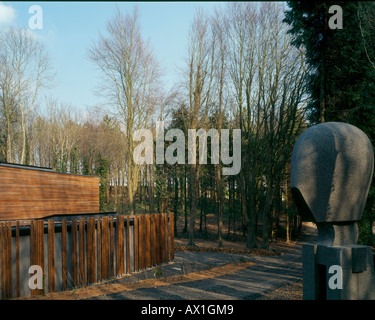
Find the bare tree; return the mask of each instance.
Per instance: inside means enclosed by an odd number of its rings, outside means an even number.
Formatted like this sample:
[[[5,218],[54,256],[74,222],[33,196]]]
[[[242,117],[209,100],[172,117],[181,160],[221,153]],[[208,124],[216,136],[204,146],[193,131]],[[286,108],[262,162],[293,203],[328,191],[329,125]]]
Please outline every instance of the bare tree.
[[[304,96],[306,84],[306,66],[303,53],[290,45],[290,39],[287,33],[287,26],[282,23],[283,13],[282,4],[274,3],[263,3],[259,5],[254,3],[231,3],[229,7],[229,31],[232,39],[230,72],[237,105],[238,121],[244,137],[243,146],[243,160],[240,176],[240,185],[243,210],[247,223],[248,238],[246,247],[256,247],[256,228],[258,216],[263,219],[263,247],[267,249],[272,222],[272,214],[275,204],[276,195],[280,187],[296,136],[302,130],[303,118],[299,112]]]
[[[9,163],[13,162],[12,153],[13,136],[14,126],[17,121],[17,110],[18,112],[17,103],[18,105],[15,90],[15,79],[14,74],[10,68],[8,67],[9,63],[9,57],[5,55],[1,51],[0,60],[0,114],[3,119],[4,123],[5,147],[6,161]]]
[[[186,71],[184,75],[184,87],[187,97],[188,114],[185,120],[185,127],[191,129],[196,129],[205,128],[211,103],[211,98],[213,79],[214,43],[210,29],[209,20],[201,10],[197,10],[196,14],[190,28],[189,37],[188,55],[186,61]],[[196,215],[198,200],[198,181],[200,173],[200,164],[193,163],[189,165],[191,207],[189,221],[189,245],[194,245],[194,234]]]
[[[19,121],[21,132],[21,147],[19,161],[22,165],[25,163],[26,154],[27,126],[30,114],[37,103],[38,96],[40,89],[50,84],[52,77],[50,60],[46,49],[43,43],[38,40],[30,31],[24,29],[10,28],[0,31],[0,56],[2,61],[6,60],[8,70],[4,73],[12,74],[12,79],[13,93],[16,98],[19,115]]]
[[[257,90],[254,84],[257,70],[256,47],[258,40],[256,36],[259,17],[256,11],[256,3],[235,2],[228,5],[227,10],[227,19],[226,21],[229,44],[229,73],[231,81],[231,90],[235,98],[235,113],[238,120],[237,123],[242,133],[244,147],[239,181],[239,185],[241,194],[242,214],[246,221],[248,236],[247,243],[247,247],[251,248],[256,246],[256,205],[258,193],[256,192],[257,180],[261,174],[257,171],[261,168],[255,165],[260,151],[259,145],[261,141],[259,135],[259,131],[255,130],[260,124],[259,109],[251,108],[254,106],[259,107],[259,104],[253,104]],[[253,141],[253,145],[250,145],[250,141]],[[247,170],[251,167],[251,173]],[[247,171],[250,175],[245,175]]]
[[[211,19],[211,24],[212,36],[215,40],[216,45],[214,46],[215,50],[214,61],[214,95],[215,99],[214,104],[215,108],[214,112],[214,116],[216,128],[220,134],[223,127],[224,112],[226,105],[226,101],[228,97],[227,90],[227,73],[228,53],[227,42],[228,42],[226,29],[225,16],[224,11],[220,10],[216,10],[213,17]],[[215,164],[215,174],[217,193],[218,230],[218,246],[222,248],[223,217],[224,200],[222,171],[220,162],[219,164]]]
[[[130,211],[134,213],[135,205],[134,199],[139,178],[140,166],[133,159],[134,144],[133,135],[134,130],[147,127],[156,109],[160,104],[160,68],[151,50],[149,43],[144,41],[141,35],[137,7],[132,14],[123,15],[118,8],[113,18],[107,24],[107,36],[100,35],[99,40],[91,46],[88,52],[88,58],[97,65],[104,75],[100,93],[107,99],[109,103],[116,106],[117,112],[122,121],[127,149],[127,185],[130,204]]]
[[[62,103],[53,98],[48,98],[46,101],[46,113],[32,114],[30,119],[30,123],[28,131],[28,145],[30,149],[28,155],[31,164],[38,165],[45,167],[49,167],[60,172],[72,172],[71,157],[74,148],[77,148],[78,142],[81,135],[81,127],[78,121],[78,117],[73,106],[67,103]]]
[[[281,22],[283,18],[282,6],[273,4],[265,3],[261,8],[262,23],[261,28],[266,43],[270,43],[267,47],[264,77],[259,82],[259,88],[263,94],[260,100],[262,107],[262,115],[264,119],[264,138],[266,154],[272,155],[272,159],[264,161],[264,183],[267,185],[263,207],[263,247],[268,248],[269,238],[272,234],[272,211],[277,209],[277,193],[284,177],[296,137],[302,131],[304,123],[300,110],[301,104],[304,100],[306,91],[306,83],[307,67],[303,53],[290,45],[290,38],[285,24]]]

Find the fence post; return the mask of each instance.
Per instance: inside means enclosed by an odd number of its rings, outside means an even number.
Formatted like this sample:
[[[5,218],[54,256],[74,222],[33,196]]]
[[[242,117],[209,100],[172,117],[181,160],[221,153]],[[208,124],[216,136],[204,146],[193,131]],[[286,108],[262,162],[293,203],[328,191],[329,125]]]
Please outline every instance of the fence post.
[[[80,269],[80,273],[81,285],[84,286],[87,284],[86,271],[86,256],[85,235],[85,219],[86,218],[82,217],[79,220],[79,254],[80,260],[79,258]]]
[[[102,218],[102,242],[101,240],[102,246],[102,278],[106,279],[110,277],[109,268],[109,259],[110,261],[109,254],[110,239],[109,234],[109,219],[107,216]]]
[[[66,290],[67,288],[67,221],[68,220],[64,219],[62,221],[62,274],[63,286],[63,290]]]
[[[20,297],[20,249],[19,251],[20,247],[19,221],[17,221],[16,224],[16,264],[17,282],[17,296],[15,297]]]
[[[116,261],[117,267],[117,275],[120,275],[125,273],[124,268],[125,267],[124,262],[125,264],[124,257],[124,216],[118,215],[117,214],[116,223],[117,244],[117,257]]]
[[[145,229],[146,238],[146,267],[151,267],[152,263],[151,265],[151,216],[150,214],[146,214],[145,218],[146,220],[146,226],[145,224],[146,230]]]
[[[78,258],[78,238],[77,223],[77,219],[73,219],[71,224],[72,244],[72,261],[73,267],[72,265],[73,273],[73,279],[74,285],[75,287],[79,286],[79,277]]]
[[[110,220],[110,255],[110,259],[112,267],[112,276],[115,276],[115,265],[114,248],[114,236],[115,238],[114,233],[113,218],[111,215]]]
[[[145,216],[141,215],[139,217],[139,268],[140,270],[144,268],[144,217]]]
[[[97,271],[98,269],[98,273],[97,277],[98,281],[102,281],[102,240],[101,234],[102,230],[101,225],[101,220],[98,216],[97,223],[97,260],[98,266]]]
[[[138,220],[138,215],[135,215],[134,218],[134,267],[135,271],[138,271],[139,269],[139,239]]]
[[[55,235],[54,231],[55,223],[53,219],[48,220],[48,256],[49,272],[48,277],[49,275],[49,292],[54,292],[55,290],[55,250],[54,239]]]
[[[126,257],[127,273],[130,273],[130,218],[128,215],[126,218]]]
[[[87,271],[87,275],[88,283],[92,283],[96,281],[95,272],[96,271],[95,264],[95,218],[90,216],[87,220],[87,262],[88,266]]]
[[[170,232],[170,260],[174,260],[174,214],[173,212],[169,214],[169,218]]]
[[[5,274],[5,240],[4,223],[0,223],[0,252],[1,258],[0,256],[1,270],[1,299],[5,299]]]
[[[31,252],[30,261],[30,265],[35,265],[39,266],[42,270],[43,280],[43,289],[36,289],[32,290],[32,296],[40,295],[44,293],[45,285],[45,281],[44,277],[45,273],[44,266],[44,220],[31,220],[31,231],[30,238],[31,236],[30,246]]]

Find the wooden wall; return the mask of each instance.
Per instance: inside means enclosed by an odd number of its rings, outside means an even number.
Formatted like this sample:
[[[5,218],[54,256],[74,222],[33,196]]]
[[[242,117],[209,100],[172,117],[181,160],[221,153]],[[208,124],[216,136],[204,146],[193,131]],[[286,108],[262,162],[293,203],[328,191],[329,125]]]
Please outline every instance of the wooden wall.
[[[94,213],[99,213],[99,177],[83,176],[30,169],[19,167],[11,167],[0,165],[0,220],[28,219],[35,218],[41,218],[52,215],[59,214],[67,215],[71,214]]]

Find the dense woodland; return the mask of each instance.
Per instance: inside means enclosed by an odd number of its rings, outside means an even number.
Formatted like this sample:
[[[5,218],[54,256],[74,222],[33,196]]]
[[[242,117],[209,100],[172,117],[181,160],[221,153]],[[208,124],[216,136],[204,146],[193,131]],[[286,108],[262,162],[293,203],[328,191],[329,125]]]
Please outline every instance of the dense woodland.
[[[175,228],[176,232],[189,234],[189,244],[193,245],[198,231],[204,234],[208,213],[217,216],[219,247],[225,237],[246,236],[248,248],[256,247],[258,236],[266,249],[284,225],[282,236],[289,242],[298,232],[301,222],[292,200],[288,184],[290,157],[296,139],[308,126],[325,121],[343,121],[356,125],[367,133],[374,143],[374,109],[375,43],[375,6],[367,2],[294,2],[287,3],[230,2],[224,9],[213,12],[197,11],[189,29],[184,68],[179,75],[180,80],[168,93],[163,87],[162,68],[149,43],[142,36],[138,9],[131,12],[116,11],[107,24],[107,30],[88,48],[86,57],[103,73],[97,92],[104,104],[79,113],[78,107],[42,94],[44,89],[53,86],[54,70],[45,45],[25,30],[16,28],[0,30],[0,161],[51,168],[55,171],[100,176],[100,205],[102,212],[115,211],[119,213],[174,212],[176,219],[182,217],[186,223],[183,230]],[[145,127],[155,132],[156,121],[165,121],[165,130],[179,128],[188,136],[188,129],[241,129],[241,169],[238,175],[222,175],[226,163],[210,164],[210,142],[208,138],[208,164],[137,164],[133,158],[135,146],[134,131]],[[372,186],[361,226],[361,243],[372,243],[375,193]],[[332,15],[328,11],[332,4],[339,4],[343,10],[343,29],[329,29],[328,21]],[[223,234],[223,220],[228,227]]]

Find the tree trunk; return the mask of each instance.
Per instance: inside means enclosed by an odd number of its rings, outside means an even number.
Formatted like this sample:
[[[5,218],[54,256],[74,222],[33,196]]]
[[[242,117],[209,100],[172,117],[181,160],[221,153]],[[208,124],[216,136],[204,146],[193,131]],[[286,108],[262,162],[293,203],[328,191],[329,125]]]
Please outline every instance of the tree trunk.
[[[269,249],[269,239],[270,233],[272,226],[272,216],[271,218],[272,212],[272,201],[274,198],[275,188],[277,187],[272,187],[272,189],[267,191],[266,200],[263,212],[263,235],[262,248],[265,249]]]
[[[6,156],[6,160],[8,163],[12,163],[12,157],[11,138],[10,121],[10,119],[8,115],[7,118],[7,135]]]
[[[188,202],[187,197],[187,174],[186,165],[184,169],[185,172],[183,180],[184,181],[183,185],[184,191],[184,210],[185,220],[183,232],[187,232],[188,230],[188,221],[187,206]]]
[[[215,168],[216,181],[217,181],[216,185],[217,191],[217,204],[218,224],[218,246],[219,248],[223,246],[222,240],[223,220],[223,196],[222,183],[221,170],[220,165],[216,165]]]
[[[189,238],[188,245],[191,246],[195,246],[195,241],[194,237],[195,225],[197,206],[197,183],[198,169],[197,164],[191,164],[190,169],[191,184],[190,185],[191,203],[191,207],[189,221]]]
[[[175,220],[177,220],[178,214],[178,210],[179,192],[178,178],[177,173],[177,166],[175,166],[174,186],[175,197],[174,200],[174,214]],[[177,234],[176,228],[176,224],[174,230],[175,230],[175,234]]]
[[[132,167],[129,163],[128,169],[127,184],[128,189],[129,205],[129,213],[132,215],[134,215],[135,211],[135,195],[134,184],[138,181],[135,181],[134,176],[134,172]]]
[[[26,148],[26,130],[24,122],[23,115],[21,121],[22,141],[22,147],[20,163],[21,165],[25,164]]]
[[[290,243],[291,240],[290,233],[291,235],[290,224],[291,226],[289,214],[287,212],[286,217],[286,242],[289,243]]]
[[[149,167],[150,174],[149,185],[149,209],[150,213],[154,213],[154,178],[155,180],[154,173],[154,168],[153,164],[150,164]]]
[[[239,185],[240,183],[241,200],[242,208],[243,224],[245,220],[246,222],[247,232],[247,236],[246,247],[250,249],[252,248],[256,248],[257,247],[256,236],[256,225],[257,225],[255,217],[255,207],[250,205],[252,202],[248,203],[247,199],[247,195],[246,186],[243,179],[244,179],[242,171],[241,170],[240,176],[240,180]]]

